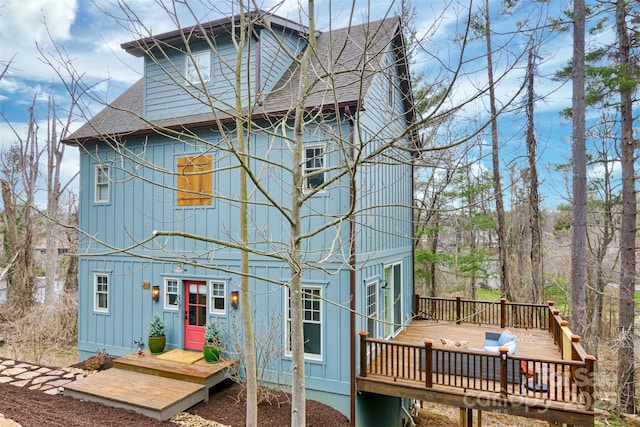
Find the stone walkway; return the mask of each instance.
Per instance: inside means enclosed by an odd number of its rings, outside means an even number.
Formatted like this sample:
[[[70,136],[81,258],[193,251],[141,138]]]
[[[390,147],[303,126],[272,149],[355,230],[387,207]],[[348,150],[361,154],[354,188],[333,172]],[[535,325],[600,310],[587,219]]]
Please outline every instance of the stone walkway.
[[[86,376],[87,372],[79,369],[67,367],[54,369],[28,363],[17,362],[13,360],[4,359],[0,358],[0,383],[7,383],[19,387],[42,391],[47,394],[54,395],[61,393],[64,385],[79,378]]]
[[[68,367],[54,369],[28,363],[19,362],[9,359],[0,358],[0,383],[10,384],[19,387],[27,388],[30,390],[41,391],[47,394],[54,395],[61,393],[65,384],[87,375],[86,371]],[[20,427],[20,424],[6,418],[0,412],[0,427]]]
[[[5,383],[35,391],[41,391],[47,394],[54,395],[63,393],[63,389],[64,385],[71,382],[86,376],[91,372],[80,369],[70,367],[58,368],[50,368],[28,363],[18,362],[0,357],[0,384]],[[173,416],[171,421],[176,424],[184,426],[195,427],[205,426],[208,427],[228,427],[213,421],[207,420],[195,415],[184,412]],[[0,412],[0,427],[23,427],[18,423],[6,418]]]

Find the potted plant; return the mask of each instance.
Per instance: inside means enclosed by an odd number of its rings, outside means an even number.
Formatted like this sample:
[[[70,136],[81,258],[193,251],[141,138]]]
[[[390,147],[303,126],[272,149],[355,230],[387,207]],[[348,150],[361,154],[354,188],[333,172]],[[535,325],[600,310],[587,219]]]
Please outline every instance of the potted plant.
[[[205,342],[203,346],[203,350],[204,358],[207,363],[215,363],[219,361],[220,355],[221,333],[219,329],[216,321],[209,319],[205,325],[205,335],[204,333]]]
[[[165,347],[166,341],[166,327],[165,323],[158,314],[154,314],[154,315],[149,325],[148,336],[148,341],[149,349],[152,354],[158,354],[163,352]]]

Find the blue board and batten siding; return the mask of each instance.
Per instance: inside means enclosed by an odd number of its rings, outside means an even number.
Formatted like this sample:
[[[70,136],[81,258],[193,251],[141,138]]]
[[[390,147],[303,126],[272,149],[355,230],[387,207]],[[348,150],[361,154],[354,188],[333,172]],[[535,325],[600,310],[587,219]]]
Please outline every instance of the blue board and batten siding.
[[[360,111],[356,139],[361,142],[361,150],[368,154],[374,152],[382,145],[392,145],[396,147],[384,151],[379,163],[366,166],[360,169],[358,186],[360,196],[357,202],[363,213],[357,219],[357,311],[366,314],[368,306],[367,286],[374,286],[377,304],[376,319],[382,322],[374,323],[373,330],[369,330],[366,317],[358,315],[356,329],[360,331],[369,331],[370,336],[377,338],[387,338],[395,335],[413,319],[413,197],[412,190],[413,174],[411,154],[407,149],[411,145],[408,136],[400,138],[406,126],[404,114],[403,94],[400,89],[395,53],[390,47],[381,61],[386,72],[377,74],[364,100],[364,108]],[[366,394],[357,394],[356,425],[366,426],[373,425],[399,426],[405,415],[402,410],[403,400],[395,397]],[[392,275],[395,268],[400,268],[401,289],[387,290],[386,271]],[[389,318],[385,318],[384,307],[385,292],[400,301]],[[384,322],[394,322],[391,329]],[[359,355],[356,359],[357,371],[359,367]]]
[[[180,238],[160,237],[143,246],[130,249],[134,257],[123,254],[107,254],[111,247],[130,247],[151,236],[154,230],[178,230],[228,241],[237,235],[239,217],[237,204],[226,198],[237,199],[238,170],[232,167],[232,157],[224,155],[221,150],[201,149],[213,155],[215,172],[213,176],[214,201],[209,207],[176,207],[175,176],[118,158],[110,150],[100,147],[81,154],[82,176],[80,226],[89,237],[81,237],[79,252],[88,255],[80,258],[79,271],[81,283],[80,290],[79,348],[81,357],[86,357],[102,349],[117,357],[136,350],[135,340],[146,339],[148,322],[154,313],[160,313],[168,325],[167,348],[183,348],[183,306],[179,304],[178,310],[164,309],[164,279],[169,278],[199,280],[221,280],[227,283],[227,292],[238,290],[239,278],[228,271],[239,271],[239,252],[212,244]],[[338,393],[340,410],[348,410],[349,380],[349,329],[339,325],[348,325],[348,312],[330,304],[322,303],[322,354],[320,360],[307,360],[307,387],[319,393]],[[268,281],[287,282],[289,271],[285,264],[265,257],[251,256],[251,273],[266,280],[252,280],[251,286],[254,291],[255,325],[269,325],[280,354],[266,371],[268,381],[288,383],[291,370],[290,359],[285,353],[285,289]],[[291,159],[282,139],[255,134],[250,137],[255,170],[266,178],[259,181],[274,199],[286,206],[291,199],[286,185],[290,179],[289,168],[273,166],[291,164]],[[349,275],[341,256],[329,258],[323,266],[336,274],[312,272],[304,277],[303,285],[320,288],[324,299],[343,302],[349,300]],[[197,154],[190,145],[155,136],[147,138],[130,138],[127,142],[128,149],[170,169],[178,157]],[[263,241],[266,236],[272,242],[255,246],[264,250],[287,246],[288,230],[282,217],[275,208],[252,206],[251,241]],[[333,189],[320,193],[309,201],[303,212],[307,224],[319,225],[326,220],[323,213],[348,208],[348,192],[342,184]],[[103,314],[93,310],[94,274],[106,274],[109,284],[109,311]],[[330,229],[305,241],[308,261],[314,262],[328,253],[312,249],[330,247],[335,238],[336,229]],[[109,166],[111,179],[108,203],[94,203],[95,169],[98,164]],[[239,312],[228,307],[224,315],[209,315],[221,320],[227,343],[241,342]],[[176,264],[170,260],[183,256],[203,266],[186,265],[188,272],[178,275],[171,273]],[[220,143],[220,134],[208,130],[198,136],[214,144]],[[144,283],[161,287],[160,301],[154,302]],[[338,241],[348,242],[348,227],[341,227]],[[310,131],[306,139],[312,143],[319,134]],[[327,156],[328,167],[337,159]],[[265,202],[264,196],[257,195],[256,202]],[[269,164],[257,159],[269,159]],[[156,258],[167,258],[166,263]]]
[[[236,357],[242,338],[240,313],[247,303],[241,300],[239,309],[230,308],[228,294],[239,289],[240,252],[217,244],[179,237],[152,237],[154,230],[183,232],[228,242],[239,240],[239,173],[234,157],[226,152],[227,142],[219,131],[200,129],[190,141],[170,139],[156,134],[128,137],[123,141],[129,154],[128,159],[117,154],[106,144],[86,145],[81,155],[80,226],[83,231],[79,244],[79,353],[83,359],[102,349],[117,357],[137,350],[136,339],[146,341],[148,322],[156,312],[168,323],[167,348],[184,348],[184,280],[225,282],[225,313],[206,313],[220,322],[229,356]],[[395,148],[380,157],[380,163],[370,162],[361,166],[356,175],[355,249],[356,253],[355,305],[357,313],[367,313],[367,285],[376,284],[376,317],[394,324],[391,330],[379,323],[375,335],[381,337],[397,333],[411,318],[413,277],[412,240],[412,171],[409,152]],[[303,286],[321,290],[321,355],[305,360],[307,396],[330,405],[348,415],[350,408],[350,357],[352,333],[368,328],[367,317],[356,315],[356,331],[350,329],[350,271],[350,221],[345,221],[303,241],[304,258],[311,264],[319,262],[325,271],[309,269],[303,278]],[[392,95],[388,83],[393,80],[394,98],[401,101],[393,66],[388,73],[378,73],[366,94],[353,129],[343,115],[339,120],[325,116],[326,123],[306,127],[304,140],[308,147],[324,147],[325,168],[337,167],[344,162],[344,144],[353,133],[354,149],[369,155],[404,131],[402,102],[387,105]],[[280,384],[290,384],[291,361],[286,344],[287,291],[282,284],[289,280],[288,264],[269,256],[250,255],[251,299],[258,342],[270,346],[264,381]],[[151,121],[211,112],[212,106],[178,88],[165,71],[182,82],[186,69],[184,52],[168,51],[159,65],[145,58],[144,115]],[[263,132],[256,125],[248,136],[253,171],[266,194],[286,208],[291,204],[291,134],[281,137],[282,127],[274,129],[265,122]],[[286,253],[289,246],[289,226],[281,211],[272,206],[266,196],[249,183],[251,193],[249,239],[257,250]],[[260,29],[260,93],[271,91],[305,45],[294,31]],[[205,206],[177,206],[177,159],[208,154],[213,158],[212,204]],[[349,211],[350,203],[349,175],[344,176],[304,203],[302,230],[306,233]],[[236,56],[230,37],[220,37],[211,56],[212,77],[205,88],[219,95],[212,108],[226,110],[234,105],[233,72]],[[255,44],[253,39],[242,54],[245,61],[242,95],[245,107],[255,93]],[[368,425],[366,406],[374,401],[397,419],[397,398],[366,400],[358,396],[358,425]],[[94,275],[107,276],[109,309],[104,313],[94,310]],[[96,166],[108,166],[110,179],[107,202],[95,202]],[[395,283],[393,296],[401,298],[391,315],[383,313],[384,288],[387,278]],[[165,306],[165,280],[178,280],[178,307]],[[187,260],[186,273],[172,273],[179,258]],[[160,301],[152,301],[150,287],[160,286]],[[191,47],[194,53],[209,47],[202,42]],[[390,65],[395,59],[390,49],[383,60]],[[408,147],[408,140],[397,140],[398,146]],[[390,154],[398,163],[387,161]],[[225,130],[233,136],[233,127]],[[126,252],[113,249],[129,248]]]

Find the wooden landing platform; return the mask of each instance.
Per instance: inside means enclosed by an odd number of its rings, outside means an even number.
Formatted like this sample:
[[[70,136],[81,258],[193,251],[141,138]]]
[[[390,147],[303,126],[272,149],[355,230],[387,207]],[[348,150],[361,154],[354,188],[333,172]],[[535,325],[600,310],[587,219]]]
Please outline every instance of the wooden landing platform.
[[[108,406],[133,410],[144,415],[164,421],[204,400],[205,387],[198,384],[113,368],[99,372],[65,385],[64,390],[64,395],[80,399],[98,402]]]
[[[217,363],[209,364],[202,360],[189,364],[167,361],[157,357],[146,351],[142,357],[138,356],[137,353],[127,355],[114,360],[114,367],[119,369],[184,381],[190,382],[203,385],[209,389],[228,377],[230,369],[236,366],[238,361],[230,359],[222,359]]]
[[[209,400],[209,389],[230,376],[230,371],[237,364],[237,360],[223,359],[218,363],[208,364],[203,360],[190,364],[166,361],[147,352],[142,356],[132,354],[114,360],[114,368],[99,372],[65,385],[64,395],[86,400],[98,402],[109,406],[133,410],[144,415],[164,421],[200,402]]]

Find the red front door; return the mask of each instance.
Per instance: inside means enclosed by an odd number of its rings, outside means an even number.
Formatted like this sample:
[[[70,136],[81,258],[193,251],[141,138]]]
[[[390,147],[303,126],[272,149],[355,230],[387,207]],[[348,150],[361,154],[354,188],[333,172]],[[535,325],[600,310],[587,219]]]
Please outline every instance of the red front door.
[[[206,282],[202,281],[185,281],[185,294],[188,298],[185,298],[184,335],[184,348],[192,350],[202,350],[204,339],[205,324],[207,319],[207,307]]]

